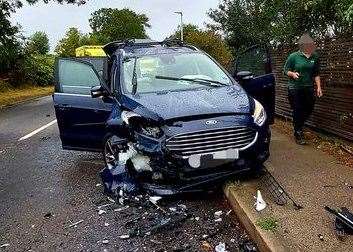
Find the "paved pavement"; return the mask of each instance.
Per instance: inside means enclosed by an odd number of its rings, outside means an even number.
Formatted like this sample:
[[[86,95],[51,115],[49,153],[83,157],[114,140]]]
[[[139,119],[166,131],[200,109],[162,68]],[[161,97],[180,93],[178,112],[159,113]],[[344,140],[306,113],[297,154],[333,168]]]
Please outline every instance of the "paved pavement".
[[[165,203],[165,207],[172,206],[178,203],[185,204],[191,211],[193,217],[200,217],[200,222],[195,222],[195,218],[190,218],[180,227],[172,228],[152,238],[135,238],[122,241],[119,236],[126,233],[126,221],[135,217],[131,211],[127,214],[111,211],[98,216],[97,206],[108,203],[102,192],[102,188],[96,186],[100,181],[98,173],[102,167],[101,154],[67,151],[62,150],[56,122],[24,140],[18,140],[44,125],[53,122],[55,118],[51,97],[45,97],[0,111],[0,245],[0,251],[105,251],[162,251],[166,250],[189,251],[199,251],[203,240],[207,240],[213,247],[220,242],[226,242],[230,251],[237,251],[240,243],[246,239],[246,235],[232,216],[224,217],[222,222],[215,224],[213,212],[220,210],[226,212],[230,209],[225,200],[220,194],[198,196],[183,200],[179,199]],[[84,221],[75,228],[67,227],[72,223],[80,220]],[[212,238],[201,238],[205,234],[212,234]],[[134,209],[135,213],[142,209]],[[9,247],[2,246],[9,243]]]
[[[353,212],[353,171],[352,167],[341,165],[332,157],[310,146],[298,146],[291,137],[274,130],[272,131],[271,156],[266,165],[268,169],[276,179],[303,209],[296,211],[291,202],[288,198],[288,204],[281,206],[275,204],[273,197],[268,192],[268,188],[277,189],[277,195],[281,193],[278,187],[268,187],[269,183],[265,178],[243,181],[242,183],[230,184],[227,188],[227,194],[230,198],[231,203],[242,211],[242,221],[248,225],[249,231],[260,246],[278,251],[353,251],[353,236],[349,235],[341,239],[336,233],[334,227],[334,216],[324,211],[324,206],[335,208],[346,207]],[[254,198],[257,190],[261,190],[268,205],[266,209],[260,212],[256,212],[253,206]],[[256,224],[260,221],[268,220],[269,216],[277,222],[278,227],[271,231],[266,231]]]

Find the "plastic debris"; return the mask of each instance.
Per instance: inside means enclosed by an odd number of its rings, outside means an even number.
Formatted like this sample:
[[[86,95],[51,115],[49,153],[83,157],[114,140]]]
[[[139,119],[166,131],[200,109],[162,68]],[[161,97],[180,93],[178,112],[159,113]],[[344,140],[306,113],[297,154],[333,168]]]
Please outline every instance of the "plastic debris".
[[[98,214],[99,215],[105,214],[107,212],[105,210],[101,209],[99,209]]]
[[[163,198],[159,196],[151,196],[150,198],[149,196],[149,201],[153,203],[153,204],[157,204],[157,202],[161,199]]]
[[[5,248],[11,245],[9,243],[5,243],[5,244],[0,245],[0,248]]]
[[[105,222],[104,225],[106,227],[110,226],[109,225],[109,223]]]
[[[264,200],[260,191],[259,189],[257,192],[255,207],[256,211],[259,211],[257,212],[264,210],[267,206],[266,202]]]
[[[121,198],[120,191],[126,192],[130,194],[136,193],[139,189],[137,185],[135,180],[131,178],[125,168],[125,165],[116,165],[118,166],[107,168],[109,167],[105,167],[100,173],[104,188],[107,193],[108,193],[117,195],[118,191]]]
[[[215,248],[215,252],[227,252],[226,248],[225,243],[220,242]]]
[[[217,222],[222,222],[222,218],[218,218],[213,221]]]
[[[79,220],[79,221],[73,223],[68,226],[69,228],[73,227],[77,227],[77,225],[83,222],[83,220]]]
[[[227,217],[233,210],[231,210],[233,209],[229,210],[226,214]]]
[[[114,209],[114,212],[120,212],[125,210],[129,208],[129,206],[124,206],[126,207],[122,207],[120,208]]]
[[[109,242],[109,240],[104,240],[103,239],[102,244],[108,244]]]
[[[223,213],[223,211],[216,211],[214,214],[215,218],[219,218]]]
[[[200,219],[200,217],[195,217],[194,219],[197,221],[201,220]]]
[[[130,237],[130,235],[120,235],[119,238],[125,240],[125,239],[129,239]]]

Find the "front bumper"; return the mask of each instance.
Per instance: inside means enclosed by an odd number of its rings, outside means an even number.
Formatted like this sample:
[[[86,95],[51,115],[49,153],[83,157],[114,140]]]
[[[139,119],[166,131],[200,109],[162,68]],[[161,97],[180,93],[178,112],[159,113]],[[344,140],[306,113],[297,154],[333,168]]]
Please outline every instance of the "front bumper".
[[[187,159],[173,155],[166,148],[164,139],[158,140],[150,139],[140,135],[136,137],[138,143],[137,145],[138,151],[150,158],[150,164],[154,174],[158,174],[158,176],[142,174],[139,179],[143,187],[148,190],[160,195],[176,194],[177,193],[199,191],[222,182],[239,174],[251,170],[255,170],[260,167],[269,158],[269,147],[271,134],[268,125],[257,129],[258,136],[255,142],[247,149],[239,151],[239,157],[236,159],[218,160],[214,160],[211,155],[203,155],[201,166],[197,168],[191,167]],[[133,170],[132,166],[129,170]],[[156,177],[159,179],[152,178]]]

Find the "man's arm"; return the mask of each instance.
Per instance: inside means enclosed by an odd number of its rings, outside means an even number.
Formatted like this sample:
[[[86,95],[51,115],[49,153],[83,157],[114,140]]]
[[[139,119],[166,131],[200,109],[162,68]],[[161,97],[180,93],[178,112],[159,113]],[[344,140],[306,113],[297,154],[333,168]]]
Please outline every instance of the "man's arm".
[[[284,74],[291,78],[296,79],[300,78],[299,77],[299,73],[294,71],[292,71],[294,67],[294,64],[292,55],[290,55],[286,61],[285,65],[284,66]]]
[[[321,86],[321,79],[319,75],[315,77],[315,83],[317,87],[317,95],[318,97],[322,97],[323,94]]]
[[[319,75],[320,69],[320,62],[318,58],[315,64],[313,73],[314,75],[314,81],[316,85],[317,89],[316,91],[317,95],[317,97],[322,97],[323,94],[321,84],[321,79]]]

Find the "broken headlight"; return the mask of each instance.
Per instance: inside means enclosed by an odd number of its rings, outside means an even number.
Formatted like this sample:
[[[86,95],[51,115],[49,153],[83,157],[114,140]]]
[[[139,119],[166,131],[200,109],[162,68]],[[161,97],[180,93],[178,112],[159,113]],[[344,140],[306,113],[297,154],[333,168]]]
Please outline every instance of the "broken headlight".
[[[157,126],[152,125],[146,120],[138,114],[134,112],[128,111],[122,111],[121,117],[124,122],[128,125],[130,125],[131,129],[143,135],[154,138],[159,138],[163,135],[163,131]],[[134,120],[131,119],[134,118]]]
[[[155,138],[160,138],[163,134],[162,130],[158,127],[150,126],[142,126],[141,129],[141,133],[144,135]]]
[[[262,106],[260,102],[258,102],[255,98],[254,100],[255,106],[253,115],[254,121],[258,126],[262,126],[266,120],[267,117],[266,114],[264,107]]]

